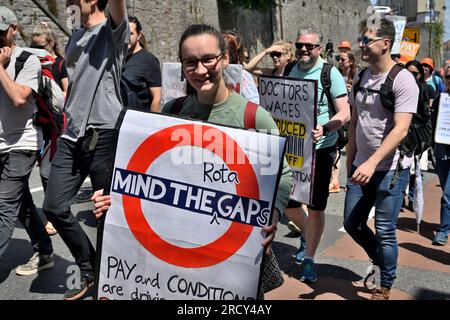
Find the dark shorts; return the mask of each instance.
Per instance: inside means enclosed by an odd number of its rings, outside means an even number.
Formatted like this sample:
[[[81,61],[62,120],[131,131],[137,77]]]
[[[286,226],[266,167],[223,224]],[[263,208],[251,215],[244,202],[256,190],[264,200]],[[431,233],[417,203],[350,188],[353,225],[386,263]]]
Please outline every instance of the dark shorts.
[[[332,168],[334,164],[336,157],[336,147],[330,147],[316,150],[315,170],[314,175],[314,180],[312,200],[312,204],[308,206],[308,209],[319,211],[325,211],[329,194],[329,186],[332,172]],[[294,200],[290,200],[286,208],[297,208],[301,207],[301,203]]]

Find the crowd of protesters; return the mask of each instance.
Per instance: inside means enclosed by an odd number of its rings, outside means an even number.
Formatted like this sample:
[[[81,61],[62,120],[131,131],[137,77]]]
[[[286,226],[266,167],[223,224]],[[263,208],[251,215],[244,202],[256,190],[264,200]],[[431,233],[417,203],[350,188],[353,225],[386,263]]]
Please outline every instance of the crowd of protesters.
[[[66,1],[80,7],[82,27],[70,37],[63,54],[54,33],[47,23],[37,23],[29,47],[38,52],[30,55],[14,41],[18,30],[18,21],[14,13],[5,6],[0,8],[0,262],[11,239],[17,218],[23,224],[29,236],[34,253],[28,262],[17,267],[16,273],[23,276],[35,274],[55,266],[51,235],[58,233],[69,249],[80,271],[80,287],[67,289],[63,299],[70,300],[82,299],[94,284],[96,260],[95,248],[71,210],[71,206],[85,178],[89,175],[94,191],[94,214],[98,219],[106,213],[111,204],[111,197],[102,194],[107,182],[107,172],[116,122],[123,107],[155,112],[171,113],[177,104],[177,113],[216,123],[245,128],[243,116],[248,100],[259,103],[258,86],[254,79],[262,75],[268,75],[317,80],[319,97],[317,123],[311,134],[316,149],[315,172],[311,204],[306,205],[289,198],[292,182],[291,170],[285,160],[277,191],[274,220],[265,230],[269,236],[263,244],[271,256],[270,244],[275,237],[276,225],[284,213],[290,221],[290,225],[299,232],[299,247],[294,257],[299,266],[299,281],[310,283],[318,281],[314,258],[325,228],[325,213],[329,195],[343,189],[339,182],[338,140],[344,130],[349,143],[345,146],[347,177],[343,226],[355,242],[360,245],[379,272],[380,286],[373,290],[372,300],[388,300],[396,275],[398,251],[396,232],[397,221],[402,205],[412,209],[414,201],[415,167],[420,166],[420,158],[428,164],[428,157],[434,159],[443,192],[441,204],[441,222],[432,243],[436,245],[447,245],[450,225],[450,146],[438,143],[418,157],[402,157],[398,148],[406,135],[422,98],[430,109],[434,128],[441,94],[450,91],[450,67],[444,67],[442,73],[436,72],[433,60],[411,61],[403,69],[392,59],[391,52],[395,37],[395,27],[388,19],[382,19],[377,29],[369,29],[365,20],[361,23],[357,42],[363,65],[359,69],[355,51],[350,42],[343,39],[335,53],[330,39],[325,47],[322,32],[313,28],[300,30],[295,41],[278,40],[251,58],[241,36],[235,31],[219,31],[209,25],[192,25],[186,29],[180,41],[178,54],[187,82],[187,96],[161,105],[162,80],[159,60],[147,50],[142,26],[136,17],[127,16],[126,0],[110,1],[105,0],[89,1]],[[39,90],[44,69],[49,73],[64,97],[65,128],[56,144],[34,121],[36,106],[35,95]],[[29,175],[38,162],[45,193],[43,212],[36,209],[28,185]],[[223,71],[230,64],[241,64],[244,68],[240,95],[231,91],[225,82]],[[268,112],[258,105],[255,113],[255,129],[276,129],[276,124]],[[395,102],[390,110],[384,104],[382,88],[389,75],[393,77],[391,93]],[[367,225],[371,208],[375,206],[375,231]],[[258,66],[267,55],[271,57],[274,66],[268,68]],[[324,69],[329,75],[329,84],[322,83]],[[409,184],[408,205],[404,201],[404,194]],[[40,57],[39,50],[46,53]]]

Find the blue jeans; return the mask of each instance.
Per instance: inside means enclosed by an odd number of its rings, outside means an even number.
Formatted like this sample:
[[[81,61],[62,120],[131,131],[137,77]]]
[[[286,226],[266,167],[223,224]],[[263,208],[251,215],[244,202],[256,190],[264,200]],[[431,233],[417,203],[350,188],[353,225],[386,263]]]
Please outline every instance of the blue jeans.
[[[438,232],[441,232],[445,234],[448,234],[450,227],[450,162],[450,145],[436,144],[435,149],[436,164],[441,187],[443,191],[443,195],[441,199],[440,224]]]
[[[345,201],[344,216],[344,228],[348,233],[366,252],[375,265],[379,266],[381,274],[381,285],[387,288],[391,288],[396,277],[396,269],[398,254],[398,248],[396,236],[396,231],[397,221],[403,198],[403,192],[409,177],[409,169],[405,169],[401,171],[399,179],[396,185],[391,188],[391,182],[394,175],[395,171],[376,171],[367,185],[363,186],[356,184],[350,180],[347,183],[347,189]],[[369,214],[373,206],[375,206],[375,235],[367,224]],[[352,168],[351,176],[357,167]]]

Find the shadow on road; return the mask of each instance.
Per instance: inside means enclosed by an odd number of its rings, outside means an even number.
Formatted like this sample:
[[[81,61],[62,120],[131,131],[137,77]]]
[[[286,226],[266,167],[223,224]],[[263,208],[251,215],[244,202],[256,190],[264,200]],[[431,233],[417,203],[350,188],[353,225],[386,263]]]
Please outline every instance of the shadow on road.
[[[417,291],[416,298],[418,300],[450,300],[450,294],[438,291],[428,289],[424,288],[422,288]]]
[[[64,259],[57,255],[54,255],[55,265],[53,268],[43,271],[37,275],[30,276],[35,278],[32,282],[29,289],[30,292],[44,294],[62,294],[67,290],[66,279],[68,277],[67,268],[74,263]],[[12,272],[12,277],[21,277],[14,274],[17,266],[26,263],[33,254],[30,242],[22,239],[12,239],[7,250],[0,261],[0,284],[4,282],[9,277]],[[24,290],[28,291],[25,287]]]
[[[400,230],[408,232],[415,233],[417,232],[417,226],[416,219],[413,212],[412,214],[411,212],[412,217],[399,217],[398,222],[398,226],[396,227]],[[438,227],[438,225],[434,223],[430,223],[426,221],[422,220],[420,224],[420,235],[432,241],[435,235],[434,232]]]
[[[442,250],[429,248],[413,243],[400,243],[399,246],[410,251],[417,253],[423,256],[428,259],[450,266],[450,254]]]
[[[81,222],[85,224],[87,226],[93,228],[97,228],[97,221],[92,211],[93,210],[85,210],[83,211],[79,211],[76,215],[77,220],[81,223]]]

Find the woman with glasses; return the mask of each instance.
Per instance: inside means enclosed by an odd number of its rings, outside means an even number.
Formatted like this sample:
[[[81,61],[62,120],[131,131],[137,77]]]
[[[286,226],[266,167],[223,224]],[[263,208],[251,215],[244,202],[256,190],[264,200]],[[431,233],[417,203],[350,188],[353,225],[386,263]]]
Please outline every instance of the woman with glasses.
[[[229,63],[230,59],[227,48],[227,44],[221,33],[211,26],[201,24],[188,27],[182,36],[179,45],[179,56],[187,81],[187,97],[170,101],[163,106],[162,113],[166,113],[184,115],[214,123],[243,128],[244,124],[244,114],[248,101],[240,95],[230,90],[226,85],[223,72]],[[268,234],[262,245],[266,247],[271,255],[270,244],[274,238],[277,223],[288,202],[291,189],[292,173],[285,159],[278,188],[272,224],[263,230]],[[279,133],[277,127],[270,114],[262,108],[258,106],[255,117],[255,130],[268,130]],[[111,202],[111,197],[102,195],[103,191],[97,191],[94,195],[95,208],[94,212],[98,218],[107,211]],[[174,112],[175,106],[180,111]],[[181,105],[177,104],[181,101]]]
[[[291,62],[295,60],[295,53],[292,43],[282,40],[277,40],[268,48],[264,50],[254,57],[246,66],[246,70],[250,72],[255,76],[266,75],[271,75],[282,76],[285,66]],[[265,56],[271,56],[273,64],[273,68],[258,68],[257,65],[262,61]]]

